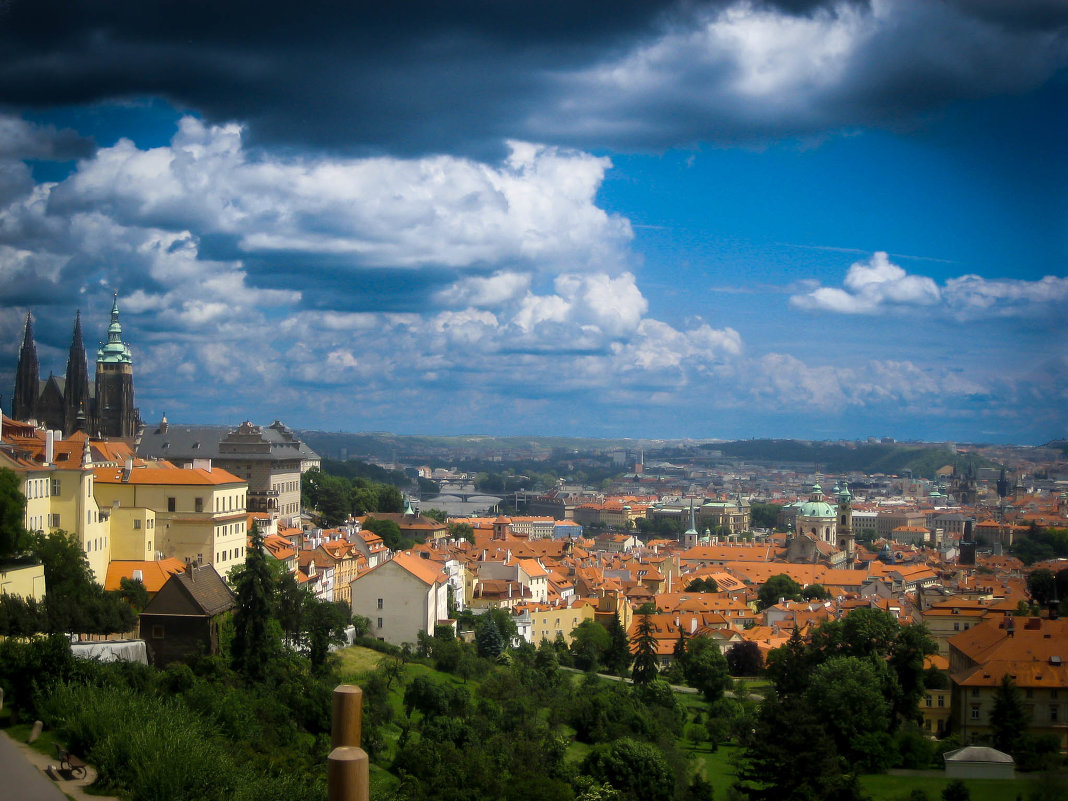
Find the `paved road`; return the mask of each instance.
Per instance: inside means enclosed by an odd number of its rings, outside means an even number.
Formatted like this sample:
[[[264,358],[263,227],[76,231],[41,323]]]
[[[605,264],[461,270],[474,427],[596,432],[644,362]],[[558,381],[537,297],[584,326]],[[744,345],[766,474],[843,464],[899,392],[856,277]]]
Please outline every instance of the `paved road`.
[[[7,736],[6,732],[0,732],[0,797],[21,801],[67,801],[67,797],[57,787],[54,782],[42,773],[40,769],[30,762],[16,743]]]

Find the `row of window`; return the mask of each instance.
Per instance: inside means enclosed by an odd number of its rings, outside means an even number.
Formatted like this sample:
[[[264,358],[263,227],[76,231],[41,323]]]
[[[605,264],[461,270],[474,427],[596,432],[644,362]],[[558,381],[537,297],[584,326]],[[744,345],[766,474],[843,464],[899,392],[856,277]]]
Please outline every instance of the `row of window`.
[[[155,518],[148,518],[145,522],[145,529],[154,529]],[[135,519],[133,522],[133,528],[136,530],[140,530],[142,527],[142,521],[139,519]]]
[[[235,559],[243,558],[247,550],[245,547],[239,547],[233,549],[217,552],[216,557],[216,563],[220,563]]]
[[[99,537],[97,538],[93,538],[86,541],[86,553],[97,552],[107,547],[107,537]]]
[[[221,525],[216,527],[215,532],[216,538],[222,538],[233,535],[244,533],[245,529],[245,523],[240,522],[238,523]]]
[[[26,488],[25,492],[27,499],[34,499],[44,497],[49,497],[49,483],[48,479],[30,479],[26,481]]]

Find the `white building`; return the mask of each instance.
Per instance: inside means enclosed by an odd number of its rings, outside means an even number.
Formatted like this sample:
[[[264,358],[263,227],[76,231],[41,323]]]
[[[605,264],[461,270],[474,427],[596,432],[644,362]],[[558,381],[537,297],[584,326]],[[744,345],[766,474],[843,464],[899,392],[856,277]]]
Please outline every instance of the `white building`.
[[[436,624],[448,618],[449,577],[439,563],[414,555],[410,552],[404,552],[361,574],[351,582],[351,607],[353,613],[370,619],[370,634],[393,645],[417,644],[419,631],[432,635]]]

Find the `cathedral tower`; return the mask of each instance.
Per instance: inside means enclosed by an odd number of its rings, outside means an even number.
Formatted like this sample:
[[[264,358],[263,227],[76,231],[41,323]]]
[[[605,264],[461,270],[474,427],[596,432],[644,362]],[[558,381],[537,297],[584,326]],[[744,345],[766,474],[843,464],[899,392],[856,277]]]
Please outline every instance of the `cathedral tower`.
[[[78,312],[72,342],[69,353],[64,388],[64,423],[63,428],[64,436],[68,437],[76,431],[88,431],[90,426],[91,408],[87,360],[83,342],[80,320],[80,312]]]
[[[24,337],[18,361],[12,405],[12,418],[21,421],[38,420],[38,400],[40,391],[39,378],[39,362],[33,335],[33,328],[30,314],[27,312]]]
[[[132,354],[129,346],[123,342],[116,292],[112,308],[107,340],[98,350],[97,359],[95,393],[97,429],[100,435],[107,437],[130,438],[135,436],[137,428],[137,412],[134,406],[132,369]]]

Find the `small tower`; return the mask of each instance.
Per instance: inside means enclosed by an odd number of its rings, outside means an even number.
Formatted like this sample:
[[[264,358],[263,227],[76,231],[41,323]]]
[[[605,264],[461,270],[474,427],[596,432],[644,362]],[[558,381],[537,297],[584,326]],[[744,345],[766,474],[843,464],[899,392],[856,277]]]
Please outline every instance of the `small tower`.
[[[79,430],[86,431],[88,424],[88,413],[91,407],[90,399],[87,360],[83,342],[79,311],[76,318],[72,341],[69,352],[64,387],[64,436],[67,437]]]
[[[96,370],[96,427],[100,435],[108,437],[129,438],[135,437],[139,421],[133,395],[132,354],[129,345],[123,342],[116,292],[114,298],[107,340],[98,350]]]
[[[12,404],[12,418],[19,421],[38,421],[38,402],[40,390],[39,381],[39,361],[34,340],[31,316],[27,312],[24,336],[18,362]]]
[[[683,536],[683,543],[686,548],[691,548],[698,545],[698,533],[695,522],[692,497],[690,503],[690,525]]]
[[[837,547],[846,553],[846,560],[850,570],[852,569],[855,557],[855,538],[852,527],[852,514],[851,503],[852,497],[847,482],[843,481],[838,493],[838,510]]]

